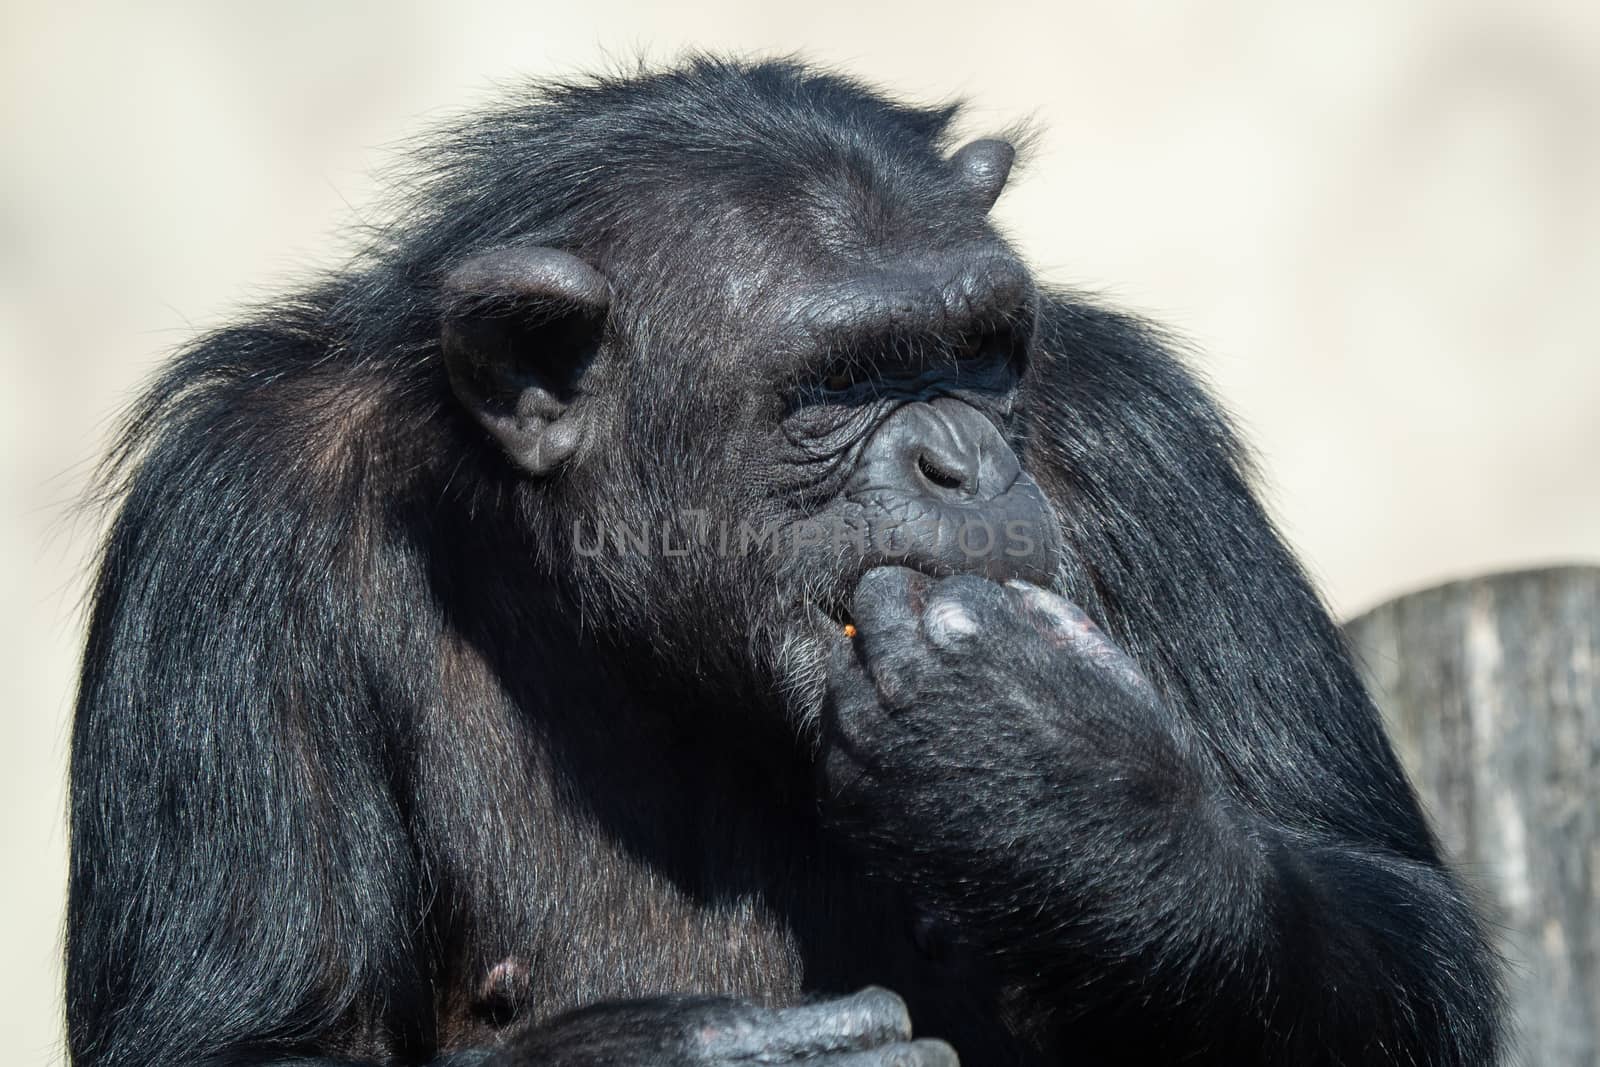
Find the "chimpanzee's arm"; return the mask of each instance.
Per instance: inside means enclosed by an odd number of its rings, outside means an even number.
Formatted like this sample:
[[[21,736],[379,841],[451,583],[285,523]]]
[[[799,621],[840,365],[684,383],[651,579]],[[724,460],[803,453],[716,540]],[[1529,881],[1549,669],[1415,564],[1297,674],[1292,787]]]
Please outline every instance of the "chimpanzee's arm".
[[[951,924],[952,936],[980,937],[1082,1049],[1102,1043],[1109,1055],[1206,1050],[1227,1061],[1493,1063],[1501,1044],[1498,964],[1460,887],[1446,869],[1337,630],[1255,499],[1231,431],[1201,389],[1142,322],[1054,296],[1043,309],[1034,369],[1022,406],[1031,428],[1024,464],[1056,502],[1069,548],[1059,587],[1111,633],[1089,627],[1075,604],[1041,591],[955,578],[935,586],[908,572],[878,571],[857,592],[858,641],[840,647],[833,670],[836,726],[829,787],[835,811]]]
[[[1491,963],[1468,905],[1435,858],[1409,856],[1323,828],[1291,826],[1231,795],[1138,668],[1069,602],[1035,587],[962,577],[936,581],[904,569],[879,569],[865,578],[854,602],[859,637],[838,647],[833,675],[836,730],[827,763],[829,799],[836,817],[896,871],[952,936],[973,940],[1027,988],[1036,1012],[1054,1014],[1063,1047],[1122,1055],[1215,1056],[1226,1062],[1370,1062],[1395,1055],[1433,1064],[1492,1061],[1495,1005]]]

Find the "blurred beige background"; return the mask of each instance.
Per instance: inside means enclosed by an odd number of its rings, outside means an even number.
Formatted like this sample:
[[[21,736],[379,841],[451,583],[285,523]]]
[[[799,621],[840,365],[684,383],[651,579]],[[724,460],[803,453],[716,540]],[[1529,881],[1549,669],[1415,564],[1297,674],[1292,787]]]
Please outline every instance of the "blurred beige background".
[[[0,351],[5,361],[0,479],[6,709],[0,721],[1,1021],[11,1063],[54,1063],[60,1046],[56,961],[64,867],[64,756],[83,567],[93,532],[62,517],[114,414],[167,348],[338,250],[337,229],[372,200],[371,172],[393,143],[522,73],[568,72],[639,52],[666,59],[685,46],[804,53],[920,99],[969,96],[973,131],[1036,117],[1046,135],[997,212],[1044,274],[1091,288],[1179,327],[1205,353],[1203,366],[1260,450],[1271,504],[1342,614],[1440,578],[1535,562],[1600,559],[1600,298],[1600,5],[1358,1],[1321,6],[1224,0],[1202,5],[808,2],[774,5],[705,0],[672,7],[620,0],[541,4],[482,0],[362,7],[325,3],[24,4],[0,3]]]

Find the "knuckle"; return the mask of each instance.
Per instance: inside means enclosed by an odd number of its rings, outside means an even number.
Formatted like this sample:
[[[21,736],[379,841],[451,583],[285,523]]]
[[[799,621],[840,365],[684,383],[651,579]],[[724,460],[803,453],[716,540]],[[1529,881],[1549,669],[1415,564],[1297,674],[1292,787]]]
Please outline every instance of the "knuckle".
[[[969,605],[954,599],[939,598],[929,603],[923,614],[923,628],[929,642],[936,647],[951,648],[963,643],[978,634],[981,628],[979,618]]]
[[[1008,608],[1005,590],[997,584],[973,575],[961,575],[942,580],[934,589],[922,614],[922,623],[931,643],[948,646],[973,638],[986,631],[995,629],[1011,612]]]
[[[850,998],[876,1028],[904,1036],[909,1036],[911,1029],[910,1015],[905,1001],[897,994],[881,986],[868,986]]]

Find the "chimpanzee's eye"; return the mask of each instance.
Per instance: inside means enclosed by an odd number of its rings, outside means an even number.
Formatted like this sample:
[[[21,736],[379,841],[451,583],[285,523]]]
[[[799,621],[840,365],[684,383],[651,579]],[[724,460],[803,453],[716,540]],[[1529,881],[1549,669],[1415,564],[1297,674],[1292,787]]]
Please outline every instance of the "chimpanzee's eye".
[[[967,335],[957,347],[956,358],[964,363],[978,361],[1000,363],[1008,359],[1012,353],[1013,339],[1007,331],[995,329],[975,331]]]
[[[824,390],[831,393],[841,393],[849,390],[861,380],[866,370],[855,357],[847,355],[836,359],[825,369],[821,381]]]

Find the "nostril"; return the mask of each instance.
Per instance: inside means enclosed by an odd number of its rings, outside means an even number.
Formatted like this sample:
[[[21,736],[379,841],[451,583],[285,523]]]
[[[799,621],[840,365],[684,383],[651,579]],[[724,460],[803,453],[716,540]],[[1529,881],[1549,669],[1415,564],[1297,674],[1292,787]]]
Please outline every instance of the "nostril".
[[[917,470],[928,482],[943,489],[952,490],[962,489],[965,481],[960,475],[950,472],[935,461],[924,451],[917,456]]]

